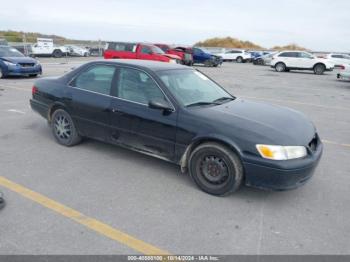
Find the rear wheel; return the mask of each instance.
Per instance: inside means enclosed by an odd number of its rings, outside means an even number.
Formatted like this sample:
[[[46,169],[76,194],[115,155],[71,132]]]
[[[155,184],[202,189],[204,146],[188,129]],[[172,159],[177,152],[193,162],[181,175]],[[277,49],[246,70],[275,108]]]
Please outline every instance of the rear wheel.
[[[237,56],[236,62],[238,63],[242,63],[243,61],[243,59],[240,55],[238,58]]]
[[[318,75],[321,75],[325,72],[326,68],[323,64],[316,64],[314,67],[314,73]]]
[[[57,49],[55,50],[54,50],[53,54],[52,54],[54,58],[61,58],[63,55],[62,51],[58,49]]]
[[[4,74],[3,73],[2,68],[0,68],[0,79],[3,78],[4,78]]]
[[[221,196],[231,193],[237,190],[241,184],[243,175],[243,168],[239,157],[231,150],[225,146],[217,143],[210,142],[199,145],[191,154],[189,161],[189,171],[192,178],[200,189],[210,194]]]
[[[62,109],[58,109],[54,111],[54,112],[51,119],[51,126],[53,134],[55,138],[58,143],[67,146],[73,146],[77,144],[81,141],[81,138],[78,133],[76,129],[73,121],[69,114],[64,110]]]
[[[275,70],[278,72],[282,72],[286,71],[286,65],[284,63],[280,62],[275,65]]]

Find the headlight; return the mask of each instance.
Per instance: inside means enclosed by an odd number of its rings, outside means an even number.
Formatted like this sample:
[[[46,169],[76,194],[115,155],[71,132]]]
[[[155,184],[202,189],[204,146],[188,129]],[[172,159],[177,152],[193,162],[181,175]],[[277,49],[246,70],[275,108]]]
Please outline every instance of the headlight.
[[[307,151],[305,147],[303,146],[285,146],[271,145],[267,145],[258,144],[256,147],[261,156],[264,158],[275,160],[287,160],[292,159],[301,158],[307,155]]]
[[[16,66],[16,64],[11,62],[6,61],[2,61],[6,64],[4,65],[11,66]]]

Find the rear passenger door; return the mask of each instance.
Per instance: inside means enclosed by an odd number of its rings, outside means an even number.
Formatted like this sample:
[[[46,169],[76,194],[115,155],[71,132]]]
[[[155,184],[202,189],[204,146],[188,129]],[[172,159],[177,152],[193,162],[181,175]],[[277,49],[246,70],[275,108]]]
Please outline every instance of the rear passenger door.
[[[288,68],[298,68],[299,66],[298,56],[297,52],[284,52],[280,54],[279,57],[282,57],[282,61],[285,63]]]
[[[177,114],[175,111],[166,113],[161,110],[149,108],[148,104],[150,100],[156,100],[165,101],[172,104],[162,91],[152,76],[145,72],[138,69],[121,67],[119,71],[118,85],[115,91],[111,106],[112,109],[111,120],[112,129],[111,134],[112,139],[115,143],[124,145],[140,151],[161,157],[169,160],[173,159],[175,150]]]
[[[101,140],[106,140],[109,134],[110,120],[110,115],[109,111],[111,100],[111,90],[114,80],[116,71],[116,67],[112,65],[101,65],[92,66],[81,72],[70,82],[69,94],[68,95],[70,101],[67,101],[72,116],[80,133],[84,136],[95,138]]]

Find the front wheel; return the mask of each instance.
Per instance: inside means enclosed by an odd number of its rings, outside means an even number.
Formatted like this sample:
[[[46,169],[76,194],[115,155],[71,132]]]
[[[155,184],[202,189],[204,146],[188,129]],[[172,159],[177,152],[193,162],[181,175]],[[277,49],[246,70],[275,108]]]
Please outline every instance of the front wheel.
[[[243,58],[239,56],[238,58],[237,56],[236,62],[238,63],[242,63],[243,62]]]
[[[72,146],[78,144],[81,140],[81,138],[76,129],[73,121],[69,114],[64,110],[62,109],[59,109],[55,110],[52,116],[51,123],[51,127],[53,134],[55,138],[58,143],[67,146]]]
[[[210,60],[206,60],[204,64],[206,67],[212,67],[213,66],[213,62]]]
[[[314,73],[317,75],[321,75],[325,72],[326,68],[323,64],[318,64],[314,66]]]
[[[217,143],[206,143],[198,146],[191,154],[189,161],[189,169],[190,175],[199,188],[210,194],[220,196],[226,195],[235,191],[240,187],[243,176],[243,167],[240,158],[231,150],[225,146]]]

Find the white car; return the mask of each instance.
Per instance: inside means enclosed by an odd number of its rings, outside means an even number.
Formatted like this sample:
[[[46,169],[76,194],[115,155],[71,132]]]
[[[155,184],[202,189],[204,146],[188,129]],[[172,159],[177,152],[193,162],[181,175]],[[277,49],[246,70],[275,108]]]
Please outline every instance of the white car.
[[[215,54],[221,57],[223,61],[235,61],[239,63],[250,61],[252,57],[251,58],[251,54],[243,50],[231,50],[224,53]]]
[[[80,47],[75,45],[66,45],[66,46],[69,50],[70,51],[70,55],[77,56],[83,56],[85,57],[89,55],[89,51],[85,48]]]
[[[341,65],[340,67],[340,71],[337,75],[337,78],[341,80],[345,80],[350,81],[350,64],[346,64],[348,65]]]
[[[320,75],[327,71],[332,71],[334,68],[334,64],[327,59],[322,58],[318,58],[311,54],[307,52],[303,51],[283,51],[274,55],[271,62],[271,67],[274,68],[278,72],[283,72],[291,70],[307,70],[314,71],[315,74]]]
[[[338,67],[344,64],[350,64],[350,56],[348,55],[342,54],[330,53],[332,54],[328,54],[326,57],[330,62],[334,63],[335,66]]]

